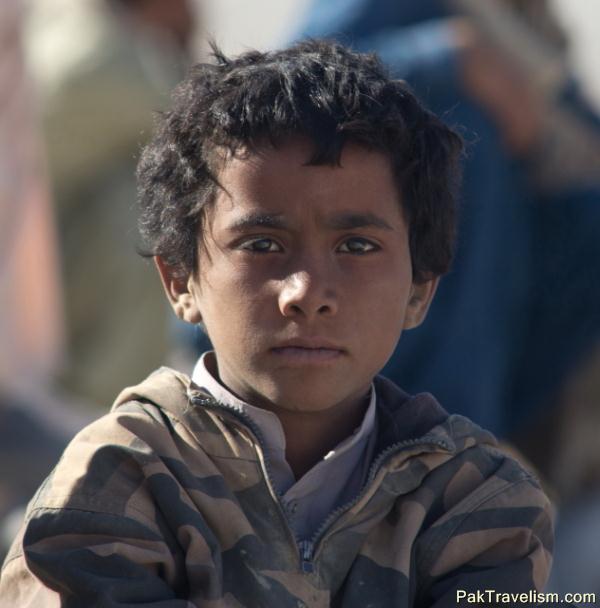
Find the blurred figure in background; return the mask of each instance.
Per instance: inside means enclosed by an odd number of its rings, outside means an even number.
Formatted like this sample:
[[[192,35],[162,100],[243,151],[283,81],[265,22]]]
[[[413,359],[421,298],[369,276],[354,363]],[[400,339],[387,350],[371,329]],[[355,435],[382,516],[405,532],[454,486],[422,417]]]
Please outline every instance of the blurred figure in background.
[[[600,533],[600,453],[596,447],[600,423],[600,120],[582,97],[565,64],[565,40],[545,0],[420,0],[313,0],[302,31],[303,36],[334,37],[362,51],[377,51],[397,77],[406,79],[433,110],[451,124],[462,125],[471,150],[466,159],[459,243],[453,271],[442,280],[425,325],[404,335],[384,373],[410,391],[432,390],[452,412],[462,413],[516,443],[551,482],[563,502],[564,528],[559,525],[555,577],[556,589],[597,591],[598,540]]]
[[[136,229],[135,170],[137,153],[152,125],[153,113],[166,105],[168,91],[182,78],[188,63],[190,41],[194,27],[194,15],[188,0],[39,0],[31,4],[27,28],[28,56],[40,101],[53,200],[55,204],[65,296],[67,361],[61,375],[62,386],[73,394],[107,408],[120,389],[133,378],[142,377],[165,361],[167,346],[167,317],[153,269],[134,254]]]
[[[0,25],[0,301],[0,562],[19,525],[24,507],[76,431],[89,421],[84,405],[95,404],[108,407],[131,372],[141,377],[164,361],[166,346],[166,313],[161,304],[161,290],[151,269],[134,255],[136,227],[135,175],[136,155],[152,122],[152,113],[166,103],[166,93],[184,75],[194,20],[188,1],[124,0],[40,0],[26,5],[20,0],[5,0]],[[129,348],[137,342],[146,345],[133,356]],[[106,297],[117,285],[117,297]]]
[[[35,114],[31,82],[27,77],[22,44],[22,3],[18,0],[4,0],[0,23],[0,561],[19,526],[24,506],[65,447],[67,442],[83,422],[80,416],[66,408],[53,394],[53,378],[63,364],[63,312],[54,221]]]

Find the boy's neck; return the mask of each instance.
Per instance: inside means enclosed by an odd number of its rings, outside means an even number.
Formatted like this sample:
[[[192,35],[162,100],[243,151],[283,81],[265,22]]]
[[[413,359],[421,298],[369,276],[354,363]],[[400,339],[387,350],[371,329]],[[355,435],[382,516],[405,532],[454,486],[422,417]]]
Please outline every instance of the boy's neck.
[[[370,390],[366,390],[362,396],[336,405],[325,410],[308,412],[288,410],[268,402],[259,403],[258,395],[252,406],[268,410],[277,416],[283,429],[285,440],[285,457],[297,481],[342,441],[353,434],[362,423],[369,404]],[[253,400],[247,401],[224,382],[219,372],[214,354],[210,353],[204,363],[209,374],[215,379],[229,392],[244,402],[251,404]]]
[[[342,441],[351,435],[361,424],[368,406],[369,400],[367,395],[354,403],[348,404],[343,408],[333,408],[329,410],[317,412],[297,412],[285,410],[279,410],[275,412],[281,423],[286,441],[286,459],[297,481]]]

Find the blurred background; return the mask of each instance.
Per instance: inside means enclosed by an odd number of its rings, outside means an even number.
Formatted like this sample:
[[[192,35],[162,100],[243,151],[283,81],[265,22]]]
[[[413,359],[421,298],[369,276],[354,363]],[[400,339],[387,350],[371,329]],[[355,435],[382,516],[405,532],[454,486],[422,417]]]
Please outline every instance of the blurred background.
[[[214,40],[228,54],[280,46],[306,36],[335,38],[359,50],[378,52],[395,77],[406,79],[426,104],[462,133],[468,143],[456,263],[444,280],[424,326],[404,336],[384,372],[409,391],[431,390],[449,411],[464,414],[495,432],[537,470],[556,505],[559,527],[551,590],[600,593],[600,151],[600,3],[583,0],[87,0],[2,0],[0,15],[0,557],[13,536],[24,507],[73,434],[89,420],[106,412],[118,393],[165,362],[188,372],[208,341],[198,332],[178,324],[169,311],[153,265],[137,255],[135,168],[139,152],[152,130],[153,113],[167,107],[170,91],[195,61],[209,61],[208,40]]]

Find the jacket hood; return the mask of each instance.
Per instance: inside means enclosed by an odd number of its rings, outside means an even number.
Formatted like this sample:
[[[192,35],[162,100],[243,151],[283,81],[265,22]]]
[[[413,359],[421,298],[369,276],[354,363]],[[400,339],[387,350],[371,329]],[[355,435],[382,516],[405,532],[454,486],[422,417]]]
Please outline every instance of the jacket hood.
[[[374,379],[378,398],[378,414],[380,418],[380,444],[403,441],[415,441],[425,437],[441,444],[445,444],[450,452],[458,452],[477,444],[498,445],[495,437],[489,432],[467,418],[457,414],[449,414],[430,393],[420,393],[416,395],[409,395],[388,379],[380,375]]]

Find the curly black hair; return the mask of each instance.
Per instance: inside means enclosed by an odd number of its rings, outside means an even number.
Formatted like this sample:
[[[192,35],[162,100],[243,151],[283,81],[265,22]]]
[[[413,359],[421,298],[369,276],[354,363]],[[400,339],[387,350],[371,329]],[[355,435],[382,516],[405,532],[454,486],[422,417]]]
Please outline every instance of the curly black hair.
[[[384,153],[390,158],[408,226],[414,280],[423,281],[447,272],[452,258],[456,218],[456,196],[460,175],[461,137],[422,106],[403,81],[392,79],[375,54],[357,53],[336,43],[322,40],[307,40],[280,51],[264,52],[250,51],[230,60],[214,47],[215,64],[197,64],[174,92],[172,107],[160,116],[154,138],[143,150],[137,171],[139,200],[141,207],[140,230],[144,245],[141,255],[158,256],[184,276],[197,271],[198,237],[203,226],[204,209],[212,202],[219,187],[216,159],[222,157],[223,150],[233,154],[267,145],[278,146],[294,136],[307,136],[314,144],[314,153],[308,164],[338,164],[344,143],[351,142]]]

